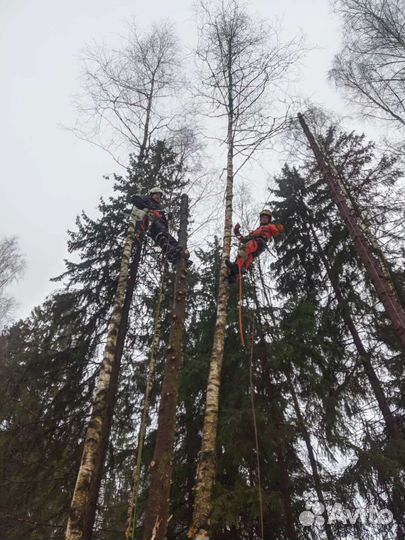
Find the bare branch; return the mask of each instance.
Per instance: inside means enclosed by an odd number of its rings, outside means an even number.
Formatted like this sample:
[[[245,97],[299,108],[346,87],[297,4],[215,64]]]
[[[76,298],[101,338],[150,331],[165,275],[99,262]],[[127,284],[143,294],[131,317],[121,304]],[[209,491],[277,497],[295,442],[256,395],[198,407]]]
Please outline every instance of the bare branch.
[[[170,112],[170,103],[180,83],[177,44],[171,27],[167,25],[155,26],[147,33],[140,35],[132,25],[129,36],[121,48],[108,50],[105,46],[90,46],[82,56],[83,93],[75,99],[79,118],[72,130],[77,136],[107,150],[114,158],[116,162],[121,164],[124,160],[120,158],[119,153],[122,148],[127,156],[128,151],[142,159],[152,133],[164,138],[175,115]]]
[[[17,239],[14,237],[10,238],[5,238],[0,241],[0,329],[5,324],[14,305],[14,299],[11,298],[5,295],[5,289],[9,286],[21,276],[25,267],[25,262],[18,246]]]
[[[342,51],[336,56],[329,74],[337,86],[344,89],[352,102],[354,100],[360,111],[366,117],[382,119],[393,123],[403,129],[405,125],[405,14],[402,0],[336,0],[336,10],[343,16],[344,26],[344,43]]]

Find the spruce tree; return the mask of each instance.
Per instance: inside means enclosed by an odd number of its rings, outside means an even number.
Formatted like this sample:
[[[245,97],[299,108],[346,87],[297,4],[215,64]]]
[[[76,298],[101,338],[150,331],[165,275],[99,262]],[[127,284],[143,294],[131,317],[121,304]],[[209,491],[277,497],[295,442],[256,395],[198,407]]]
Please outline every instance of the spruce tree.
[[[357,476],[357,486],[364,496],[363,483],[376,467],[384,477],[386,500],[393,511],[399,528],[402,520],[400,511],[403,488],[399,483],[401,465],[404,456],[402,435],[391,405],[395,393],[388,381],[392,376],[387,369],[383,369],[378,356],[368,351],[382,346],[380,332],[381,314],[375,301],[375,292],[364,273],[350,238],[329,196],[316,162],[310,157],[299,171],[286,166],[278,179],[275,194],[279,199],[275,206],[279,219],[284,220],[288,231],[288,242],[279,244],[279,259],[275,266],[280,274],[279,283],[292,299],[300,296],[309,299],[310,305],[316,306],[321,300],[323,304],[318,319],[327,322],[326,316],[331,307],[335,311],[328,325],[320,328],[319,335],[324,341],[334,328],[333,344],[339,344],[344,355],[339,363],[331,364],[332,356],[328,353],[327,364],[323,367],[324,377],[333,365],[334,380],[326,378],[329,388],[322,399],[328,414],[322,417],[325,422],[325,436],[347,454],[349,446],[369,456],[373,467],[367,471],[363,469],[364,477]],[[392,189],[401,173],[394,160],[384,156],[378,160],[373,144],[364,144],[364,137],[342,132],[331,126],[322,140],[349,182],[348,188],[359,209],[366,206],[365,215],[371,226],[376,227],[375,216],[385,188]],[[371,407],[381,429],[375,431],[371,439],[364,433],[364,446],[362,451],[347,428],[351,423],[346,415],[364,422],[364,411],[374,399],[376,403]],[[373,440],[388,436],[383,452],[393,466],[390,472],[376,459]],[[396,211],[395,206],[385,203],[387,211],[380,217],[379,230],[391,238],[384,228]],[[379,190],[374,184],[377,174],[380,180]],[[355,347],[355,358],[346,355]],[[302,385],[302,374],[293,376]],[[349,477],[344,475],[345,482],[336,485],[340,490]],[[361,383],[365,376],[368,384]],[[341,337],[335,334],[338,328]]]
[[[13,326],[4,336],[5,350],[0,369],[7,369],[3,385],[8,380],[8,391],[14,391],[14,397],[30,410],[30,395],[38,397],[39,402],[31,411],[47,409],[45,388],[54,388],[55,396],[52,406],[61,408],[60,414],[47,414],[45,430],[75,430],[64,453],[71,475],[78,467],[80,444],[97,373],[101,343],[105,334],[111,302],[113,297],[122,243],[125,233],[125,221],[131,207],[130,200],[134,192],[145,193],[152,186],[159,182],[169,195],[169,206],[174,215],[173,224],[175,229],[178,218],[176,214],[178,198],[185,183],[185,167],[181,158],[162,141],[158,141],[150,149],[142,174],[130,167],[127,177],[113,176],[114,194],[108,201],[101,200],[99,207],[99,217],[93,218],[83,212],[77,221],[77,230],[71,232],[68,245],[73,261],[66,261],[66,271],[56,279],[62,283],[59,293],[49,298],[43,306],[35,309],[31,317]],[[57,490],[58,482],[54,474],[49,474],[48,465],[59,471],[59,460],[44,461],[44,468],[47,472],[42,478],[42,495],[39,486],[39,475],[23,460],[17,468],[18,454],[13,452],[13,439],[18,440],[25,434],[28,449],[36,442],[35,430],[41,433],[41,416],[39,412],[31,422],[32,432],[18,427],[2,432],[2,451],[7,452],[8,468],[4,469],[3,477],[5,485],[12,480],[11,470],[19,468],[22,481],[15,485],[15,496],[5,500],[4,509],[13,523],[31,520],[36,508],[41,508],[42,523],[54,523],[60,534],[67,509],[67,499],[73,487],[70,479],[67,487],[59,490],[55,499],[55,512],[47,502],[46,490]],[[125,358],[118,398],[122,402],[123,394],[131,395],[131,386],[135,383],[133,374],[128,378],[133,360],[130,350],[148,349],[151,338],[151,322],[156,284],[160,266],[157,256],[159,252],[148,239],[146,250],[142,254],[144,264],[139,276],[139,298],[128,311],[128,324],[127,343],[131,348]],[[38,482],[38,505],[33,491],[31,499],[23,494],[23,482]],[[18,413],[10,410],[11,404],[5,394],[1,409],[5,416]],[[28,393],[19,381],[30,380],[31,389]],[[52,447],[45,434],[42,439],[42,448]],[[15,504],[19,496],[27,498],[27,505]],[[48,364],[54,362],[52,354],[60,361],[48,372]],[[16,368],[21,354],[23,359],[21,367]],[[45,530],[37,534],[44,536],[49,535]],[[129,400],[133,407],[136,397]],[[48,343],[55,343],[55,347],[49,348]],[[26,422],[18,422],[17,426],[23,426]],[[65,467],[60,460],[61,471]]]

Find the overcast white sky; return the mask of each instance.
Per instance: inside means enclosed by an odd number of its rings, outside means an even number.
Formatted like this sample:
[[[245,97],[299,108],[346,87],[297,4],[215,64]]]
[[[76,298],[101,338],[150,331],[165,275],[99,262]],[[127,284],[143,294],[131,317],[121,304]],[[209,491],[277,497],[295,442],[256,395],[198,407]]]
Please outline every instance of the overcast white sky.
[[[166,19],[174,22],[181,41],[186,45],[192,43],[195,30],[193,2],[184,0],[71,0],[67,1],[43,0],[0,0],[0,116],[1,120],[0,131],[0,237],[16,235],[27,260],[27,269],[24,277],[12,291],[20,305],[14,315],[24,317],[56,287],[48,280],[63,270],[63,259],[66,255],[66,229],[73,228],[76,215],[83,209],[94,213],[99,196],[108,194],[108,185],[101,176],[119,169],[106,153],[87,143],[78,140],[61,126],[73,124],[76,116],[72,96],[80,91],[79,52],[90,42],[118,43],[120,35],[125,35],[128,22],[134,19],[140,28],[147,28],[151,22]],[[250,0],[251,12],[265,18],[281,20],[288,37],[301,31],[306,35],[307,45],[313,48],[303,61],[298,87],[300,94],[339,113],[345,112],[343,99],[327,81],[327,72],[340,43],[339,21],[332,11],[329,0]]]

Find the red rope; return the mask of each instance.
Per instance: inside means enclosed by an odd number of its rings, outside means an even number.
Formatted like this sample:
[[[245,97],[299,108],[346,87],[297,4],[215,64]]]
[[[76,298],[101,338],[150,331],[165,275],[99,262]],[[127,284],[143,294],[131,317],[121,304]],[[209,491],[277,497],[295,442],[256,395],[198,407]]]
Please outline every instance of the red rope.
[[[242,347],[245,351],[246,346],[245,341],[243,323],[243,310],[242,312],[243,306],[243,280],[241,268],[239,265],[239,328]]]

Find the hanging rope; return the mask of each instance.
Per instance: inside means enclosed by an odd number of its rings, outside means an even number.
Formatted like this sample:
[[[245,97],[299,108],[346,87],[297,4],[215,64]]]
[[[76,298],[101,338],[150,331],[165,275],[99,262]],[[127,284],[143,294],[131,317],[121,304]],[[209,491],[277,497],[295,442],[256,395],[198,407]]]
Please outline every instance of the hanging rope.
[[[250,329],[250,365],[249,369],[250,391],[251,410],[254,430],[256,456],[256,460],[258,483],[258,493],[260,518],[261,540],[264,540],[264,528],[263,505],[261,482],[260,454],[258,437],[258,433],[256,415],[254,400],[253,369],[253,360],[255,331],[255,321],[254,312],[252,309],[252,313]],[[245,352],[246,348],[243,323],[243,275],[240,265],[239,268],[239,329],[242,347]]]
[[[259,445],[257,424],[254,397],[253,372],[253,360],[255,331],[255,323],[254,312],[252,309],[252,313],[250,329],[250,365],[249,369],[250,391],[251,410],[254,430],[256,457],[256,462],[258,482],[258,490],[259,506],[260,520],[261,540],[264,540],[264,523],[263,504],[261,482],[260,454]],[[243,274],[240,265],[239,268],[239,328],[241,343],[243,350],[246,351],[246,347],[243,323]]]
[[[254,400],[253,370],[253,361],[255,326],[255,322],[254,311],[252,311],[251,328],[250,358],[249,379],[250,377],[250,393],[251,409],[253,422],[255,442],[257,472],[258,480],[258,491],[259,503],[260,517],[261,539],[264,540],[264,528],[263,505],[261,483],[260,455],[259,448],[258,433]]]
[[[246,348],[244,333],[243,320],[243,276],[240,265],[239,268],[239,328],[241,343],[243,350],[247,349]]]

